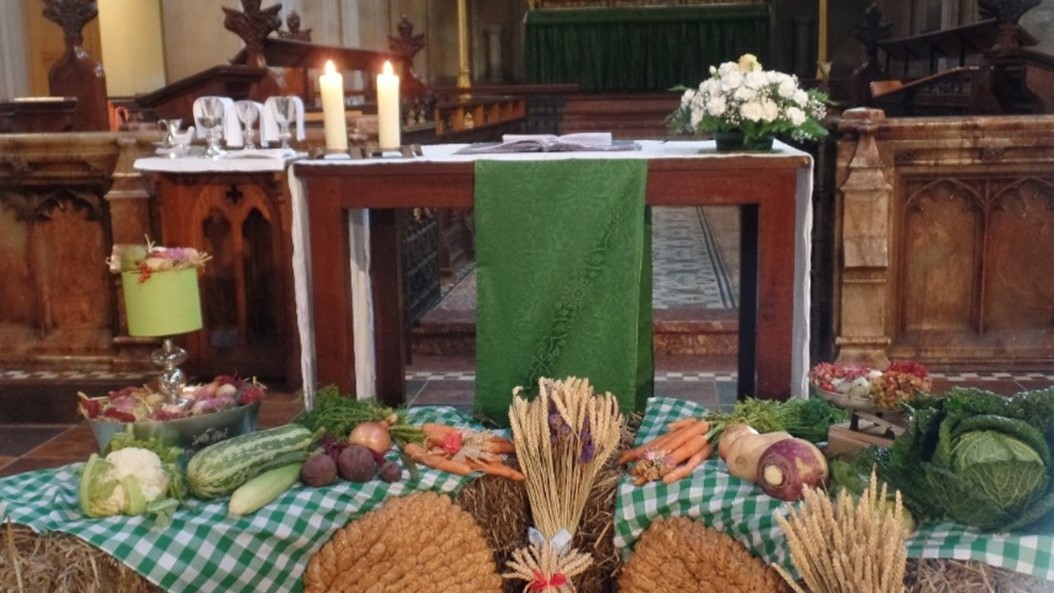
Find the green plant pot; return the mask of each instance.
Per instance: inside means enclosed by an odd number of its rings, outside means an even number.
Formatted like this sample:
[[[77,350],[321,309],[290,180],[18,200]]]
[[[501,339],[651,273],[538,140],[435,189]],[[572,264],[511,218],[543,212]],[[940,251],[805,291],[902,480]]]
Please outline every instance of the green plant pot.
[[[124,272],[121,276],[129,333],[133,336],[148,336],[155,337],[176,335],[202,328],[202,319],[196,267],[187,269],[156,272],[143,282],[138,272]]]
[[[719,152],[764,152],[771,151],[773,146],[773,138],[771,135],[758,138],[746,138],[744,134],[741,130],[730,130],[728,131],[715,131],[713,135]]]

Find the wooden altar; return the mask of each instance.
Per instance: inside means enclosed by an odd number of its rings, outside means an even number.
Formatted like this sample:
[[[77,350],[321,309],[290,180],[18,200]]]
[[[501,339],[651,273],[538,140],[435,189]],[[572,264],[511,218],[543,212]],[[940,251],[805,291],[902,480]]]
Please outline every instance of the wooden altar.
[[[468,208],[473,205],[474,168],[470,159],[446,162],[413,161],[349,164],[304,161],[294,164],[294,172],[305,183],[310,241],[311,278],[318,385],[335,384],[344,392],[355,392],[349,232],[346,221],[348,210],[370,208],[371,271],[375,326],[374,333],[378,398],[391,405],[405,403],[405,351],[401,302],[398,210],[417,207]],[[802,382],[791,373],[796,350],[807,350],[792,337],[792,329],[804,331],[803,342],[809,341],[795,312],[804,291],[807,257],[797,258],[797,221],[805,219],[802,208],[808,208],[808,191],[800,191],[800,175],[811,176],[811,158],[795,151],[771,156],[730,156],[718,158],[699,158],[700,143],[656,143],[658,152],[649,159],[647,203],[667,206],[738,205],[742,212],[741,285],[739,363],[739,394],[781,398],[800,391]],[[437,145],[436,150],[449,155],[450,148]],[[798,359],[798,367],[808,363]]]

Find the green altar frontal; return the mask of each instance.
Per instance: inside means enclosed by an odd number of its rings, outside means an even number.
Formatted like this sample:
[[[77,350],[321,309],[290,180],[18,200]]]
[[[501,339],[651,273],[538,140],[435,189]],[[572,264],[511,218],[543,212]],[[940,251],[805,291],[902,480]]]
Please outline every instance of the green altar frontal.
[[[744,53],[754,53],[764,63],[767,58],[771,13],[768,3],[743,5],[718,5],[531,10],[527,13],[525,47],[527,80],[535,84],[576,83],[585,91],[629,90],[636,91],[665,90],[677,85],[693,85],[710,76],[708,67],[737,58]]]

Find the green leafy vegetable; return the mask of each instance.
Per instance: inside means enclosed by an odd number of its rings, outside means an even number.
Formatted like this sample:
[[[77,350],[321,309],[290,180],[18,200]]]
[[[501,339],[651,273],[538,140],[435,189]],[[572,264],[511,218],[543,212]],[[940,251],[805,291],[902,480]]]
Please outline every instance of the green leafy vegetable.
[[[717,436],[725,425],[736,423],[745,423],[761,433],[785,431],[796,437],[818,443],[826,440],[830,425],[845,421],[848,416],[846,412],[820,399],[801,399],[797,398],[785,401],[749,398],[737,403],[731,412],[726,414],[710,413],[706,417],[715,427],[713,436]]]
[[[342,395],[336,386],[329,385],[319,389],[316,393],[313,408],[302,413],[295,421],[315,432],[322,430],[327,435],[341,441],[346,441],[352,429],[362,422],[382,422],[388,425],[389,434],[394,442],[401,445],[410,442],[423,442],[424,436],[420,429],[407,423],[405,412],[385,406],[372,399],[359,400],[351,396]]]
[[[1050,486],[1049,468],[1051,455],[1045,436],[1040,429],[1023,419],[1011,417],[1016,402],[982,390],[961,389],[950,392],[943,405],[915,410],[908,430],[894,441],[888,467],[880,469],[880,476],[902,491],[907,507],[928,521],[946,518],[984,530],[1020,529],[1042,519],[1054,508],[1054,493],[1047,493]]]

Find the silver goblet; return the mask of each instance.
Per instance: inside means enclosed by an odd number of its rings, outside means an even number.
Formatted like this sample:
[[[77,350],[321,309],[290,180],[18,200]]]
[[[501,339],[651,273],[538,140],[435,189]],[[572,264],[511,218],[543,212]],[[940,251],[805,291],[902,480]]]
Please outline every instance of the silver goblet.
[[[221,97],[207,96],[199,99],[201,112],[198,117],[198,121],[207,131],[207,142],[205,154],[206,158],[220,158],[226,154],[220,145],[221,132],[224,116],[225,107]]]
[[[244,134],[244,149],[250,149],[255,148],[254,138],[255,134],[253,127],[260,115],[257,105],[254,101],[248,100],[242,100],[235,102],[236,114],[239,120],[243,124]]]

